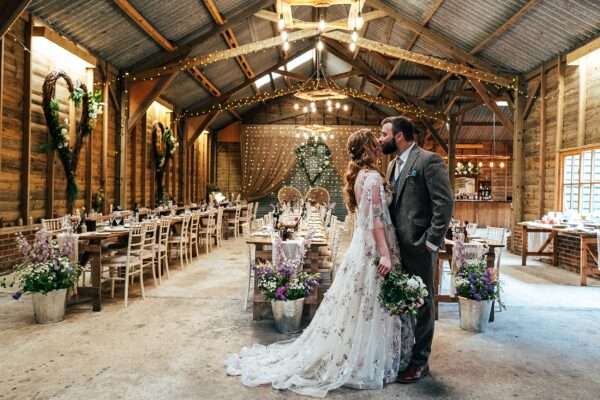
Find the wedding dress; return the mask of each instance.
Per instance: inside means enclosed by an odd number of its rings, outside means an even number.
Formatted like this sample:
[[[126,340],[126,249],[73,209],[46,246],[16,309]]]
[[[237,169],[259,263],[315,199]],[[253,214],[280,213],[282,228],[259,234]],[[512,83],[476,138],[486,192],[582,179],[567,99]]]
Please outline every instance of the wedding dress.
[[[265,346],[256,344],[242,349],[239,355],[232,355],[225,362],[226,372],[230,375],[240,375],[243,385],[252,386],[271,383],[275,389],[287,389],[303,395],[323,397],[330,391],[343,386],[360,389],[381,389],[385,383],[394,381],[398,373],[407,366],[414,341],[410,322],[403,323],[399,317],[388,315],[380,305],[378,297],[382,280],[377,273],[377,249],[372,230],[379,227],[384,227],[393,265],[399,265],[396,241],[387,205],[389,201],[383,186],[383,179],[378,172],[371,170],[360,170],[355,185],[355,190],[358,206],[353,237],[344,259],[336,274],[334,281],[324,297],[311,323],[298,338]]]

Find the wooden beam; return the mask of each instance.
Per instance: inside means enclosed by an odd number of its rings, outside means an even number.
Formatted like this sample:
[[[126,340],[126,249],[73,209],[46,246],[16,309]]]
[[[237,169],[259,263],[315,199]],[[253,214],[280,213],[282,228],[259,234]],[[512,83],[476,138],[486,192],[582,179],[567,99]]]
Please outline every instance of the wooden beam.
[[[545,154],[546,134],[546,102],[545,98],[546,94],[546,76],[543,65],[542,65],[540,73],[540,116],[539,135],[539,158],[538,173],[539,191],[538,189],[539,196],[539,200],[538,204],[539,208],[539,218],[543,218],[544,212],[545,184],[545,162],[546,158]]]
[[[168,62],[176,62],[183,59],[188,56],[194,47],[203,43],[220,34],[228,29],[232,28],[246,21],[246,19],[254,14],[261,9],[269,6],[273,4],[274,0],[254,0],[248,7],[236,10],[233,14],[223,17],[226,21],[224,25],[220,26],[214,26],[207,31],[205,26],[201,26],[184,37],[175,43],[177,50],[173,52],[160,51],[145,58],[128,67],[127,70],[137,72],[163,65]]]
[[[131,117],[129,118],[128,125],[131,129],[137,123],[150,106],[161,94],[165,90],[169,87],[176,77],[178,73],[176,71],[175,73],[159,78],[152,89],[146,94],[142,98],[138,105],[137,109],[131,109]],[[129,90],[135,90],[133,88]]]
[[[0,39],[4,37],[5,34],[16,20],[27,7],[32,0],[3,0],[0,9]]]
[[[565,90],[565,64],[560,55],[557,58],[557,78],[558,82],[557,95],[557,108],[555,144],[554,187],[554,209],[558,210],[562,209],[561,204],[561,178],[560,153],[562,146],[562,141],[564,129]]]
[[[104,104],[102,118],[102,129],[101,154],[100,187],[104,190],[105,198],[102,211],[105,214],[108,210],[108,200],[107,195],[108,191],[107,184],[108,156],[108,140],[110,107],[109,106],[109,98],[110,96],[109,83],[104,77],[103,88],[103,102]]]
[[[502,123],[505,128],[512,132],[514,129],[514,125],[502,110],[497,106],[495,102],[491,97],[487,89],[484,84],[474,79],[469,79],[471,86],[473,86],[481,98],[491,111],[495,113]]]
[[[591,53],[599,49],[600,49],[600,37],[597,37],[584,45],[571,52],[567,54],[566,59],[567,64],[578,63],[578,60]]]
[[[518,23],[522,18],[526,14],[535,6],[541,1],[539,0],[529,0],[514,14],[504,23],[499,27],[491,34],[483,40],[475,47],[471,50],[470,54],[475,54],[479,52],[490,44],[496,40],[503,34]]]
[[[310,78],[299,74],[292,72],[284,70],[279,70],[274,73],[276,73],[283,76],[288,77],[297,81],[305,81]]]
[[[368,0],[367,3],[372,6],[387,13],[390,17],[394,18],[399,25],[421,35],[425,39],[437,48],[445,52],[450,56],[464,63],[470,64],[488,72],[493,73],[493,68],[486,62],[468,53],[450,41],[442,35],[422,25],[422,24],[403,14],[395,7],[388,4],[381,0]]]
[[[33,30],[33,37],[43,37],[77,56],[93,66],[97,65],[97,58],[88,51],[70,40],[60,35],[51,29],[43,26],[35,26]]]
[[[356,45],[369,50],[374,51],[392,57],[404,59],[417,64],[426,65],[430,67],[470,78],[476,79],[503,86],[509,86],[514,83],[512,78],[489,72],[480,69],[458,64],[435,57],[409,51],[390,45],[364,38],[358,38]],[[323,33],[322,36],[330,38],[342,43],[352,43],[351,35],[343,32],[336,31]]]
[[[160,46],[167,51],[172,52],[176,50],[176,46],[174,45],[155,28],[133,5],[127,0],[113,0],[115,4],[149,36]]]
[[[524,115],[523,117],[526,121],[528,117],[538,96],[540,90],[541,82],[541,78],[535,85],[534,89],[533,90],[529,96],[524,111]]]
[[[217,117],[219,115],[220,111],[213,111],[206,114],[204,119],[203,120],[197,128],[195,132],[190,139],[188,143],[194,143],[199,136],[201,135],[204,130],[209,128],[212,123]]]
[[[0,149],[2,149],[3,125],[3,102],[4,74],[4,39],[0,36]],[[0,151],[0,173],[2,170],[2,151]]]
[[[116,176],[117,183],[116,188],[118,189],[114,199],[119,201],[119,206],[123,209],[126,205],[126,184],[127,180],[126,163],[127,136],[129,132],[128,118],[129,114],[129,105],[128,82],[127,80],[122,80],[120,90],[120,116],[117,135],[118,151],[118,168]]]
[[[242,83],[222,94],[218,97],[212,98],[192,106],[187,110],[191,114],[201,114],[216,104],[226,102],[231,96],[255,82],[255,81],[272,72],[276,72],[282,66],[301,55],[306,51],[313,47],[313,44],[308,44],[299,49],[295,52],[286,60],[282,60],[269,68],[258,74],[253,79],[247,79]]]
[[[515,90],[515,110],[514,119],[513,142],[512,182],[512,225],[513,229],[518,229],[518,223],[523,222],[523,204],[525,187],[523,178],[525,169],[524,160],[524,130],[525,122],[523,117],[524,105],[524,97],[522,94],[522,86],[519,81]]]
[[[448,170],[450,183],[453,193],[455,189],[455,181],[456,157],[456,142],[458,135],[459,130],[457,126],[456,116],[450,116],[448,122],[449,126],[448,133]]]
[[[437,129],[428,121],[424,120],[425,121],[422,121],[424,125],[430,133],[431,135],[434,139],[442,148],[447,155],[448,151],[448,146],[442,138]]]
[[[30,51],[24,51],[23,97],[22,99],[23,109],[23,129],[21,159],[21,171],[20,214],[24,225],[28,225],[30,221],[31,201],[30,193],[31,185],[31,144],[32,140],[31,136],[32,120],[31,116],[32,94],[32,57]],[[32,49],[33,22],[30,18],[26,24],[25,33],[25,48]]]
[[[147,113],[142,117],[141,126],[141,190],[141,200],[140,207],[147,207],[146,186],[148,166],[148,147],[147,136],[148,132],[147,125]]]
[[[286,29],[319,29],[319,21],[305,21],[294,19],[291,25],[286,23]],[[276,23],[278,22],[279,18],[278,13],[266,10],[261,10],[254,14],[255,17]],[[376,10],[364,13],[362,13],[364,24],[374,20],[386,17],[388,15],[383,11]],[[351,30],[348,26],[346,18],[327,22],[327,27],[334,29]]]
[[[361,72],[357,70],[353,69],[350,70],[346,72],[328,76],[328,79],[335,80],[349,78],[353,76],[361,75]]]
[[[578,69],[579,77],[578,119],[577,128],[577,146],[583,146],[585,142],[586,118],[587,96],[587,70],[588,68],[586,60],[583,60],[579,65]]]

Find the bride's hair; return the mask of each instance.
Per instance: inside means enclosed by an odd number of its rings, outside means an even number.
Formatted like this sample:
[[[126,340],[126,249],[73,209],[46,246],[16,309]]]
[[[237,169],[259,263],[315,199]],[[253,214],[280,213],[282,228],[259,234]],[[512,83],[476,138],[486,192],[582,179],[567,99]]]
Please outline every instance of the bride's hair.
[[[350,160],[348,164],[345,176],[344,196],[347,209],[352,213],[357,209],[357,203],[354,188],[357,176],[361,169],[370,169],[377,170],[376,161],[366,150],[366,146],[370,144],[377,145],[375,136],[371,130],[364,128],[358,130],[350,135],[347,142],[347,149]]]

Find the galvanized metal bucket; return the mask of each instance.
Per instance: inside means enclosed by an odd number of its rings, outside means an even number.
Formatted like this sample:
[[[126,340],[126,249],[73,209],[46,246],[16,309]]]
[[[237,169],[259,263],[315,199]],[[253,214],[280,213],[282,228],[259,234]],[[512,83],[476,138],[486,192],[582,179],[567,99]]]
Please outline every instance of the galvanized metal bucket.
[[[36,293],[32,293],[32,298],[35,322],[43,324],[59,322],[65,319],[64,318],[66,305],[66,297],[67,289],[60,289],[46,293],[48,294]]]
[[[278,300],[272,300],[271,303],[274,320],[277,330],[282,333],[295,333],[301,330],[302,315],[303,311],[304,298],[284,301]]]
[[[472,300],[459,296],[459,305],[460,325],[461,329],[474,332],[485,332],[488,326],[491,309],[493,302],[492,300],[484,300],[480,301]]]

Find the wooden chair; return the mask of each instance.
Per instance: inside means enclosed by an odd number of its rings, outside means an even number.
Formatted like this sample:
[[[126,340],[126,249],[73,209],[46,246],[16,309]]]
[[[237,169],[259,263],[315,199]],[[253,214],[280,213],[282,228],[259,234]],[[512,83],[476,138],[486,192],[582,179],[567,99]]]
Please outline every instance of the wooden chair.
[[[216,224],[215,220],[217,216],[219,211],[214,211],[216,210],[212,209],[208,211],[208,215],[206,219],[205,225],[200,228],[199,233],[200,240],[204,242],[207,255],[212,248],[212,239],[214,234],[216,234]],[[222,207],[219,207],[219,210],[222,210]]]
[[[63,216],[62,218],[46,219],[42,219],[42,228],[52,235],[54,235],[63,231],[66,230],[65,222],[65,218]]]
[[[300,202],[303,197],[301,192],[297,188],[290,186],[283,186],[278,192],[277,196],[279,203],[283,204],[286,203],[293,203]]]
[[[222,237],[223,233],[222,229],[223,217],[224,210],[223,207],[219,207],[217,211],[216,218],[215,226],[211,235],[211,241],[212,243],[213,238],[216,243],[217,247],[221,247],[222,243]]]
[[[250,233],[251,229],[251,223],[254,205],[254,203],[249,203],[247,206],[246,212],[242,215],[240,215],[240,229],[242,236],[246,236],[245,235]]]
[[[504,246],[506,246],[507,238],[507,233],[505,228],[499,227],[489,227],[488,225],[486,239],[502,244]],[[495,252],[495,263],[494,270],[496,278],[499,282],[500,279],[500,274],[501,258],[503,251],[503,247],[494,248]],[[501,300],[501,293],[502,292],[498,291],[498,311],[501,311],[505,308]]]
[[[156,258],[158,273],[159,283],[163,282],[162,281],[162,269],[164,264],[167,277],[168,280],[169,276],[168,249],[168,243],[170,231],[171,221],[169,217],[162,217],[158,225],[158,239],[155,248]]]
[[[193,250],[195,246],[196,256],[200,255],[199,254],[199,231],[200,221],[201,217],[199,212],[193,212],[190,222],[190,226],[189,230],[190,232],[189,239],[189,252],[192,257],[193,255]]]
[[[184,263],[184,257],[189,266],[190,262],[188,249],[189,237],[189,227],[191,219],[191,215],[187,214],[183,216],[183,220],[181,224],[181,230],[179,235],[171,236],[168,241],[170,250],[175,250],[179,253],[180,263],[180,269],[183,269]]]
[[[237,204],[239,205],[236,205],[235,215],[233,220],[228,220],[228,229],[233,229],[235,239],[236,238],[237,238],[239,234],[240,227],[240,223],[241,205]]]
[[[129,232],[127,249],[125,253],[117,253],[116,255],[105,258],[102,262],[104,267],[108,270],[111,283],[111,297],[114,298],[115,288],[115,281],[124,281],[124,304],[126,308],[128,304],[129,283],[136,274],[140,276],[141,297],[145,300],[145,295],[143,277],[143,269],[144,267],[142,255],[145,245],[145,240],[147,225],[136,224],[129,227]]]
[[[142,254],[143,269],[147,267],[151,269],[154,283],[154,286],[157,287],[157,279],[155,265],[155,260],[156,254],[155,250],[156,244],[156,235],[157,225],[156,221],[151,220],[147,221],[141,223],[145,228],[144,244],[144,248]],[[139,278],[143,279],[143,275]]]
[[[316,186],[309,189],[306,194],[305,199],[311,204],[315,204],[325,206],[329,205],[330,201],[330,195],[326,188],[318,186]]]

